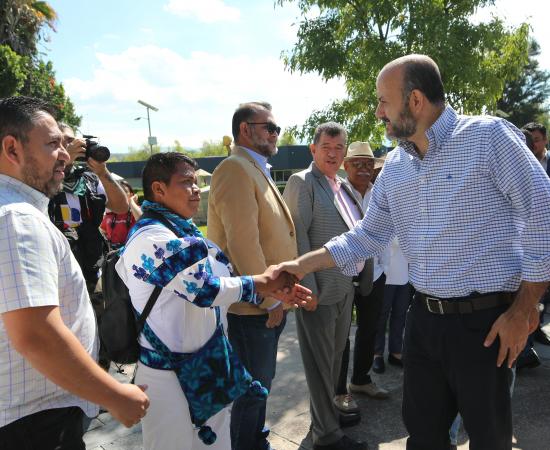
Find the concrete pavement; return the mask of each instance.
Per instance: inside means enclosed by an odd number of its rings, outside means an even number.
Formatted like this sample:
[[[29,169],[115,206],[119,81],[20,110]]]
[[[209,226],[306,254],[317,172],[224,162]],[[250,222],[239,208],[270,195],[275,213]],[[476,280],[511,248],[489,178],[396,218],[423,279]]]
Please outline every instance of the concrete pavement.
[[[296,336],[294,314],[289,314],[287,325],[281,337],[278,356],[277,374],[268,403],[268,422],[271,429],[270,442],[276,450],[308,450],[313,447],[308,434],[310,422],[309,415],[309,396]],[[550,347],[536,346],[543,364],[535,369],[523,371],[517,378],[513,401],[515,450],[550,450]],[[345,430],[352,438],[366,440],[372,450],[404,450],[407,434],[401,419],[402,370],[388,365],[383,375],[374,374],[373,378],[379,385],[390,390],[391,396],[389,400],[375,400],[364,396],[354,395],[360,406],[362,417],[361,423]],[[85,435],[87,450],[142,450],[140,424],[128,430],[111,418],[109,414],[105,413],[92,421],[89,430]],[[467,437],[462,431],[459,450],[468,450]],[[114,374],[121,379],[128,379],[128,375]],[[131,376],[131,367],[125,369]],[[545,327],[550,331],[550,324]]]

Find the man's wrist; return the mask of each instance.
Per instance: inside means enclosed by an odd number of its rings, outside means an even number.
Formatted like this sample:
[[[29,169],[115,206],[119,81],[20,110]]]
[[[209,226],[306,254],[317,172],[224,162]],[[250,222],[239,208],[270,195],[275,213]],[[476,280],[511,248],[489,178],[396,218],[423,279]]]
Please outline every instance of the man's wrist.
[[[279,307],[280,306],[282,302],[278,300],[273,305],[265,309],[269,312],[270,312]]]

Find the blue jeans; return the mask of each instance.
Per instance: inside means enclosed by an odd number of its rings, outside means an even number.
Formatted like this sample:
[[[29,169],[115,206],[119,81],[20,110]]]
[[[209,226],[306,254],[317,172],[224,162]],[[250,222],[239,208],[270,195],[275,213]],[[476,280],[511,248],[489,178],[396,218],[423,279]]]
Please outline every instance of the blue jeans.
[[[267,315],[240,315],[228,313],[228,337],[234,349],[243,363],[254,379],[260,381],[263,386],[270,390],[275,374],[278,340],[286,322],[286,315],[280,325],[274,328],[266,328]],[[231,414],[231,432],[232,450],[266,450],[271,448],[267,439],[270,430],[265,427],[266,405],[266,400],[246,394],[233,402]]]

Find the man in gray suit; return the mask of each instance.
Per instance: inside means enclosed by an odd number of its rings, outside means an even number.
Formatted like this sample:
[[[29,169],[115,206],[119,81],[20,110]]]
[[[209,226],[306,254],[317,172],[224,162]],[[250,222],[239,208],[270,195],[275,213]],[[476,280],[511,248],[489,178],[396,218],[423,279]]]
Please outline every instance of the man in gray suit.
[[[310,393],[310,411],[312,422],[312,437],[315,450],[360,450],[369,448],[365,443],[355,441],[343,434],[339,422],[339,415],[333,403],[343,352],[349,332],[354,294],[354,286],[351,278],[334,269],[306,275],[302,282],[318,297],[319,306],[316,312],[296,311],[297,330],[306,378]],[[296,230],[298,253],[301,255],[320,248],[333,237],[349,230],[362,216],[361,206],[337,173],[345,157],[347,133],[341,125],[331,122],[320,125],[316,130],[310,149],[314,160],[309,168],[290,177],[283,195],[292,216]]]

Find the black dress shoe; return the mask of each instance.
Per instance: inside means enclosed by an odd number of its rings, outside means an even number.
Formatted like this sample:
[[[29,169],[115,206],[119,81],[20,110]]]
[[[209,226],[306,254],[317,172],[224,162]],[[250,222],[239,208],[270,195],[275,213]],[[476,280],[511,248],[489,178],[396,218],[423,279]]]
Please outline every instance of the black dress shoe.
[[[530,369],[538,367],[541,363],[537,353],[534,348],[530,348],[528,352],[525,354],[522,353],[517,359],[516,367],[518,371],[519,371],[525,368],[529,368]]]
[[[376,373],[380,374],[384,373],[385,369],[385,365],[384,360],[382,356],[375,356],[373,361],[372,370]]]
[[[353,440],[347,436],[344,435],[340,440],[332,444],[326,445],[314,445],[313,448],[315,450],[368,450],[369,448],[366,442],[356,441]]]
[[[356,413],[341,413],[340,411],[339,416],[339,423],[341,428],[345,428],[354,426],[360,423],[361,419],[361,417],[360,413],[354,412]]]
[[[533,336],[536,341],[544,345],[550,346],[550,337],[546,334],[544,330],[543,331],[540,327],[535,330],[535,331]]]
[[[403,367],[403,363],[401,359],[396,357],[390,353],[388,356],[388,363],[391,365],[396,366],[401,368]]]

